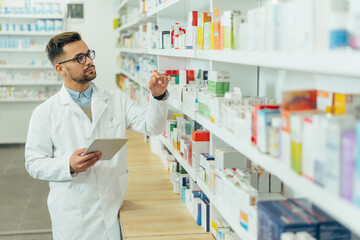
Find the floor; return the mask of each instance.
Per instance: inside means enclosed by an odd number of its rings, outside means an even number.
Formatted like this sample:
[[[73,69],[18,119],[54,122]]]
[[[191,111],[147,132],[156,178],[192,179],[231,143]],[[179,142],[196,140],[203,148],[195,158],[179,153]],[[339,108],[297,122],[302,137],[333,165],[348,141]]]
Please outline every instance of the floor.
[[[52,239],[51,230],[51,224],[46,202],[49,190],[48,183],[44,181],[36,180],[30,177],[26,171],[24,165],[24,145],[0,145],[0,240],[11,240],[15,239],[28,240],[33,240],[37,239],[45,240]],[[45,234],[16,235],[15,232],[29,232],[27,231],[38,232],[48,232]],[[3,235],[12,233],[12,235]]]
[[[126,240],[193,240],[212,240],[214,239],[210,233],[206,233],[201,226],[198,226],[178,194],[173,193],[173,185],[169,180],[169,173],[158,156],[151,152],[149,144],[144,144],[144,136],[137,134],[128,131],[129,142],[127,144],[129,177],[129,181],[124,204],[120,211],[120,217],[123,227],[123,229]]]
[[[195,222],[180,199],[179,195],[172,193],[173,188],[169,181],[169,175],[158,156],[151,153],[149,145],[144,143],[144,136],[128,132],[128,136],[131,139],[128,144],[128,165],[130,173],[128,189],[121,215],[126,240],[153,240],[157,239],[172,240],[209,240],[213,239],[209,233],[205,233]],[[0,145],[0,240],[52,240],[51,229],[51,223],[46,203],[49,188],[47,182],[33,179],[27,173],[24,166],[24,145]],[[15,234],[20,232],[26,233],[32,232],[32,234]]]

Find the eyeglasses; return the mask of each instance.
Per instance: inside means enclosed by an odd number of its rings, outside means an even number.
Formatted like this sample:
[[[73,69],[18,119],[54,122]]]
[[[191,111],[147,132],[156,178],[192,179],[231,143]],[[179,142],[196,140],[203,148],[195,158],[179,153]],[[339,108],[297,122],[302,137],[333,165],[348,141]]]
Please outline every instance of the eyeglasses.
[[[89,50],[89,52],[85,54],[80,54],[75,58],[64,61],[59,63],[60,64],[75,60],[80,64],[85,64],[88,56],[92,61],[95,57],[95,50]]]

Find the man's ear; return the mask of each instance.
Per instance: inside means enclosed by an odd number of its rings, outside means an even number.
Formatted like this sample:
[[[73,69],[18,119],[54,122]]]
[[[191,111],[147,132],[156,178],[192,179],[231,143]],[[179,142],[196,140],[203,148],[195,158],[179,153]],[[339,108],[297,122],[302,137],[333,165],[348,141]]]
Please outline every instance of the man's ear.
[[[60,64],[56,64],[55,66],[55,70],[56,70],[58,74],[62,75],[63,71],[63,66]]]

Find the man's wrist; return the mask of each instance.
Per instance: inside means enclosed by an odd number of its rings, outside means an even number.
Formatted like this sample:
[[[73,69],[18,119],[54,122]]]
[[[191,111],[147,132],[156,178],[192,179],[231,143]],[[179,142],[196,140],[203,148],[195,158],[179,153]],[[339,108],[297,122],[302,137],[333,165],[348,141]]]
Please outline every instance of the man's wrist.
[[[165,90],[165,91],[162,95],[158,96],[155,96],[153,97],[157,100],[163,100],[167,95],[167,90]]]

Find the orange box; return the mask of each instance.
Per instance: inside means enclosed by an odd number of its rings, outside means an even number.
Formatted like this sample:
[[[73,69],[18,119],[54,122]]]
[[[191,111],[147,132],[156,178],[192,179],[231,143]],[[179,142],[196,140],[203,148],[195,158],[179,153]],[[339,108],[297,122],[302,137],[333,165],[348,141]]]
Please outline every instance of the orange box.
[[[217,8],[216,7],[213,11],[214,22],[213,23],[213,43],[214,41],[213,48],[215,50],[219,50],[220,48],[220,26],[219,9]]]
[[[224,49],[224,27],[221,23],[220,21],[220,25],[219,40],[219,49],[222,50]]]
[[[284,108],[288,110],[309,110],[316,109],[317,107],[317,90],[303,90],[301,91],[293,91],[283,92],[282,100],[283,98],[282,108]]]

